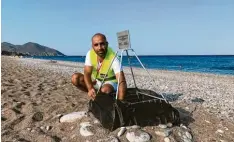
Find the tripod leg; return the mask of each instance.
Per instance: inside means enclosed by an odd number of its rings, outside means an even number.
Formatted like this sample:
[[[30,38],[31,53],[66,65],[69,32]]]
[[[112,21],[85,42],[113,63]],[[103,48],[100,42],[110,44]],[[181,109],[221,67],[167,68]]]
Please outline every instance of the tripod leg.
[[[146,69],[138,57],[133,49],[132,50],[135,55],[137,59],[140,63],[141,65],[148,74],[150,79],[151,78],[153,81],[155,85],[155,80],[153,79],[148,71],[147,69],[146,71]],[[165,95],[160,94],[163,98],[165,101],[166,103],[167,101],[164,96]],[[155,89],[156,89],[156,88],[155,87]]]
[[[131,64],[129,57],[128,51],[126,49],[127,58],[128,56],[128,61],[130,68],[133,79],[135,88],[137,88],[134,76]]]
[[[118,98],[119,84],[120,76],[119,74],[118,81],[117,89],[116,96],[116,101]],[[120,64],[120,68],[122,65],[123,51],[125,50],[122,50],[121,55]]]

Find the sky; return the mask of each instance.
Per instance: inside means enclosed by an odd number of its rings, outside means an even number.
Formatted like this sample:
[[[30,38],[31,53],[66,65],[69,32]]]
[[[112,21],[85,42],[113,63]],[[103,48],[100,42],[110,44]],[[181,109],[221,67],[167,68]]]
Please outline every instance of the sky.
[[[130,31],[131,46],[138,55],[212,55],[223,54],[234,55],[234,0],[127,0],[119,0],[115,1],[107,0],[2,0],[2,11],[1,24],[2,28],[1,41],[19,45],[29,42],[35,42],[45,46],[53,48],[67,55],[85,55],[91,46],[91,37],[96,33],[101,33],[105,34],[110,45],[114,50],[118,51],[117,32],[128,30]]]

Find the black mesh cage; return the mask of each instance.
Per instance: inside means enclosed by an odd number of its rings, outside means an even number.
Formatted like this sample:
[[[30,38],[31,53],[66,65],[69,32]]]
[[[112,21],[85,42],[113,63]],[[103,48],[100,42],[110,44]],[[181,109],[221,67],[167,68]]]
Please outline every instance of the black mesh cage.
[[[129,126],[134,125],[145,126],[149,126],[161,124],[171,123],[175,125],[179,124],[180,122],[179,112],[163,99],[162,96],[154,92],[155,91],[133,88],[128,88],[126,95],[123,101],[115,100],[114,95],[100,94],[97,95],[94,101],[90,100],[89,105],[89,111],[92,112],[95,117],[99,120],[103,127],[112,131],[122,126]]]

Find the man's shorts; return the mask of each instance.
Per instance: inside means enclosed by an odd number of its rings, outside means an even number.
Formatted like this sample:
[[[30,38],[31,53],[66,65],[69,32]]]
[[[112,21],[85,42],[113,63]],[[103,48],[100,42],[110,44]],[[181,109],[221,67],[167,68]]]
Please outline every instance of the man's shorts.
[[[106,80],[103,84],[103,85],[106,84],[110,84],[114,89],[115,92],[117,89],[117,84],[118,86],[117,82],[107,81]],[[97,80],[96,81],[96,85],[95,83],[94,88],[98,90],[99,89],[101,85],[101,81]]]

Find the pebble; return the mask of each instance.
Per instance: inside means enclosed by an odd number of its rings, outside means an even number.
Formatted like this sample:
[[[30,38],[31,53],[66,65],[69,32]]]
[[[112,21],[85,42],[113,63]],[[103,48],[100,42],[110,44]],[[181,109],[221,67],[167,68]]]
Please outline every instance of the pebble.
[[[185,132],[186,137],[192,140],[192,136],[189,132]]]
[[[192,140],[187,138],[184,138],[183,141],[186,142],[192,142]]]
[[[109,136],[109,137],[105,139],[100,139],[96,141],[98,142],[119,142],[119,141],[116,137],[112,136]]]
[[[71,137],[72,139],[76,137],[76,135],[74,133]]]
[[[211,122],[206,120],[204,121],[210,124]]]
[[[171,130],[164,130],[163,132],[161,131],[155,131],[155,134],[160,136],[167,137],[171,134]]]
[[[218,133],[224,133],[224,131],[219,129],[215,132]]]
[[[138,135],[137,137],[134,132],[128,132],[126,135],[127,140],[130,142],[146,142],[150,140],[150,135],[148,133],[144,132],[140,133],[139,137]]]
[[[51,127],[53,126],[46,126],[46,130],[48,131],[53,128]]]
[[[182,136],[181,132],[178,132],[178,136],[182,137],[180,136]]]
[[[78,112],[73,112],[69,114],[65,115],[60,118],[60,121],[61,123],[66,122],[73,122],[84,117],[85,116],[87,116],[87,112],[85,111],[82,111]]]
[[[31,132],[34,133],[35,131],[36,130],[32,129]]]
[[[188,129],[185,125],[181,124],[180,127],[185,128],[183,129]]]
[[[161,124],[160,124],[157,126],[163,129],[167,128],[167,125]]]
[[[28,131],[31,131],[31,128],[27,128]]]
[[[90,131],[90,128],[92,128],[92,124],[91,126],[90,122],[84,122],[80,124],[81,128],[80,126],[80,133],[81,135],[86,137],[87,136],[95,135],[94,134],[91,129]]]
[[[227,131],[230,130],[226,127],[223,128]]]
[[[167,137],[165,137],[164,140],[164,142],[170,142],[170,139]]]
[[[95,119],[94,122],[94,124],[96,124],[100,123],[99,120]]]
[[[120,130],[117,135],[119,137],[123,135],[125,133],[126,129],[125,127],[121,127]]]
[[[43,120],[43,116],[42,112],[38,112],[34,113],[34,114],[32,118],[34,121],[42,121]]]
[[[132,125],[134,126],[130,126],[126,127],[127,131],[129,129],[140,129],[141,127],[137,125]]]
[[[41,126],[40,129],[43,130],[44,128],[44,126]]]
[[[173,124],[171,123],[167,123],[167,127],[169,128],[173,127]]]
[[[60,118],[62,115],[63,114],[58,114],[57,113],[56,118]]]

